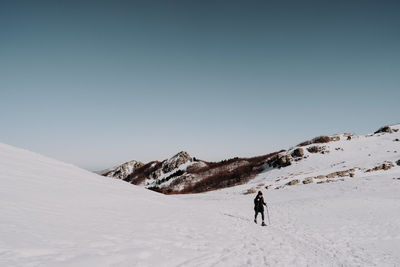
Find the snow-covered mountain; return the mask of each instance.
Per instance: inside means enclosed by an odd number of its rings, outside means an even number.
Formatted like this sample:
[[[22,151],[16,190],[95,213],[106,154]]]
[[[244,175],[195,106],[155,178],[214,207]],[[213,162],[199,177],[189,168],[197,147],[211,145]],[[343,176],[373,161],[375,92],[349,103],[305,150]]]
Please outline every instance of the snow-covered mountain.
[[[168,194],[175,193],[184,193],[203,192],[227,187],[245,183],[263,170],[267,161],[274,158],[279,153],[276,152],[261,156],[250,158],[234,158],[217,162],[209,162],[193,158],[186,152],[182,151],[170,158],[162,161],[153,161],[136,168],[128,175],[124,178],[120,178],[115,170],[121,169],[122,165],[111,171],[103,174],[104,176],[122,179],[133,184],[143,186],[152,190]]]
[[[112,179],[94,174],[73,166],[24,150],[0,143],[0,266],[235,266],[400,266],[400,168],[397,164],[399,158],[399,125],[390,127],[392,132],[378,133],[364,136],[340,135],[340,140],[301,146],[302,152],[296,147],[257,162],[266,162],[263,171],[244,184],[201,194],[164,195],[129,184],[119,179]],[[250,190],[262,190],[268,205],[266,216],[267,227],[261,227],[253,222],[253,194],[248,194]],[[312,176],[313,183],[302,183]],[[234,160],[227,165],[235,166]],[[311,148],[318,145],[325,148]]]
[[[274,167],[274,162],[271,164],[251,182],[256,183],[261,182],[256,188],[249,188],[249,192],[256,190],[264,183],[266,189],[281,189],[291,185],[317,183],[317,184],[346,181],[360,177],[365,177],[375,175],[375,172],[384,172],[400,165],[400,123],[399,125],[387,126],[381,128],[371,134],[359,136],[348,133],[326,137],[322,137],[307,141],[278,155],[279,163],[283,157],[285,164]]]
[[[131,160],[133,161],[126,162],[114,168],[107,170],[100,174],[102,174],[105,176],[124,180],[138,168],[139,168],[145,164],[135,160]]]
[[[260,181],[268,189],[279,189],[299,183],[305,184],[341,181],[349,177],[354,178],[364,173],[393,167],[400,158],[400,138],[399,125],[383,127],[371,134],[360,136],[348,133],[330,136],[322,136],[303,142],[292,148],[252,158],[235,158],[218,162],[208,162],[191,157],[185,152],[181,152],[171,158],[161,162],[155,161],[128,170],[121,178],[119,169],[123,168],[123,164],[113,171],[103,174],[109,177],[120,178],[133,184],[143,186],[159,192],[168,193],[198,193],[237,185],[246,183],[257,176],[256,181]],[[254,188],[249,188],[249,193],[262,187],[258,186]]]

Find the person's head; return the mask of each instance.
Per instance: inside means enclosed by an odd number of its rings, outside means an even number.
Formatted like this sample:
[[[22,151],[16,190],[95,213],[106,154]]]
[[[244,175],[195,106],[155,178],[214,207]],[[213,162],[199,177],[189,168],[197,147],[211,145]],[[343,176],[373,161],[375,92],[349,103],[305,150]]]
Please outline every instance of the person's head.
[[[262,192],[260,191],[259,190],[257,195],[258,197],[262,196]]]

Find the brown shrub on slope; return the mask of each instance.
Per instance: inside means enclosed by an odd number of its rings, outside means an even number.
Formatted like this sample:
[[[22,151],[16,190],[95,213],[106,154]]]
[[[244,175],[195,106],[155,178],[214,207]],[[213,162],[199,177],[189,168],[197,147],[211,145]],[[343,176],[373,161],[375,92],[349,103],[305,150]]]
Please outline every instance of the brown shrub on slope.
[[[207,165],[201,168],[188,168],[187,173],[196,175],[203,178],[199,181],[192,183],[185,187],[182,191],[172,193],[196,193],[219,189],[236,185],[242,184],[248,181],[259,173],[264,170],[264,165],[267,160],[277,155],[282,151],[251,158],[235,158],[218,162],[208,162]]]
[[[299,144],[296,146],[304,146],[317,143],[327,143],[331,141],[333,141],[331,137],[327,136],[318,136],[320,137],[316,137],[311,140],[306,141]]]
[[[167,177],[160,180],[158,179],[164,162],[154,161],[146,164],[138,168],[130,175],[123,180],[136,185],[142,184],[148,179],[151,181],[156,181],[153,187],[147,188],[152,190],[166,194],[197,193],[224,188],[245,183],[264,170],[264,166],[268,161],[277,156],[281,151],[269,154],[250,158],[234,158],[217,162],[207,162],[196,159],[195,164],[188,166],[186,170],[178,170]],[[169,184],[163,185],[163,184],[173,178]]]
[[[135,170],[135,171],[124,179],[126,181],[136,185],[143,183],[151,174],[151,173],[160,168],[162,163],[158,161],[152,161]]]

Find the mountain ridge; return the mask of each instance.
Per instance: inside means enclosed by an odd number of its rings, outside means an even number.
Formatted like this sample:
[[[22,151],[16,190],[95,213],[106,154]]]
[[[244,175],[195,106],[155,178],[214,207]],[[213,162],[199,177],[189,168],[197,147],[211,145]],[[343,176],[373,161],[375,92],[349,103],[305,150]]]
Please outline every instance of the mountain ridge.
[[[260,156],[245,158],[236,157],[218,162],[209,162],[192,157],[187,152],[181,151],[169,159],[161,161],[152,161],[133,169],[122,178],[124,181],[166,194],[193,193],[198,193],[244,184],[264,172],[274,169],[281,169],[305,160],[311,156],[317,154],[327,155],[333,150],[340,151],[340,145],[356,140],[364,136],[359,136],[349,133],[321,136],[302,142],[295,146],[288,149],[284,149]],[[399,125],[381,127],[373,133],[365,135],[365,138],[387,134],[394,134],[399,140]],[[102,174],[108,177],[117,178],[109,173]],[[347,173],[354,177],[354,170]],[[305,183],[313,181],[310,177],[306,177],[309,178]],[[304,182],[302,180],[291,182],[293,183]],[[336,144],[339,147],[330,148]],[[377,166],[370,166],[371,169]],[[285,186],[280,185],[279,189]]]

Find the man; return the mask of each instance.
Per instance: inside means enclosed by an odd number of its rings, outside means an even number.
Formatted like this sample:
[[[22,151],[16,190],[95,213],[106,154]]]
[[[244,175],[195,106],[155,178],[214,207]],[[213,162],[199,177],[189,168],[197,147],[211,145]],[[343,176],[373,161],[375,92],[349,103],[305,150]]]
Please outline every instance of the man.
[[[266,205],[266,203],[264,201],[263,196],[261,191],[259,191],[255,199],[254,198],[254,203],[255,217],[254,221],[257,225],[257,216],[259,212],[261,213],[262,217],[262,226],[266,226],[266,224],[264,222],[264,205]]]

